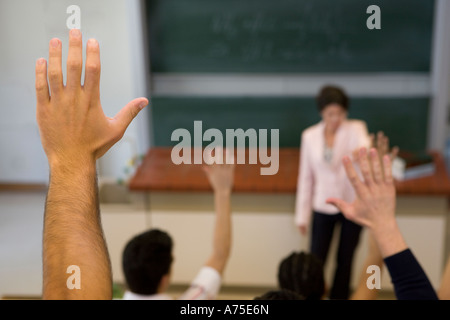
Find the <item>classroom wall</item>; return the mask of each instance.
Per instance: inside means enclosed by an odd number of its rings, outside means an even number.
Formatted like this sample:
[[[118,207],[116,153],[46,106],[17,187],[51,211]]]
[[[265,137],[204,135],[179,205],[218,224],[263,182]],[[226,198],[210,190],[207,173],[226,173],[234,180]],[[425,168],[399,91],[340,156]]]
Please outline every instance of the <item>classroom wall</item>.
[[[63,66],[66,60],[68,41],[68,29],[65,23],[70,14],[65,13],[69,5],[78,5],[81,10],[81,28],[84,45],[91,36],[100,41],[102,69],[101,82],[101,96],[103,109],[107,116],[113,116],[131,99],[147,95],[146,72],[140,14],[140,2],[136,0],[120,0],[116,1],[100,0],[93,1],[83,0],[18,0],[18,1],[0,1],[0,41],[1,45],[0,56],[0,183],[46,183],[48,179],[48,170],[45,156],[40,143],[38,128],[35,119],[34,66],[37,57],[48,57],[48,42],[53,37],[59,37],[63,43]],[[149,146],[146,110],[130,125],[122,141],[112,148],[99,162],[99,174],[107,177],[124,178],[124,168],[135,153],[144,153]]]

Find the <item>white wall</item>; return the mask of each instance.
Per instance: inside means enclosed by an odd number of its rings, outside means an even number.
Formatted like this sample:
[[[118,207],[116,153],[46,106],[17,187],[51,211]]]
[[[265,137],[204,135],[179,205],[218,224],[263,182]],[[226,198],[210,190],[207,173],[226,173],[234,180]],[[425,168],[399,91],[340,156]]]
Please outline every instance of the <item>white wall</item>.
[[[186,285],[191,282],[210,254],[213,235],[214,218],[212,193],[195,193],[153,192],[148,197],[148,210],[141,206],[102,205],[102,221],[112,264],[114,282],[124,283],[122,268],[122,252],[127,242],[134,236],[150,228],[159,228],[168,232],[174,240],[174,262],[171,279],[173,284]],[[232,201],[232,252],[224,274],[223,284],[228,286],[277,287],[277,272],[280,261],[293,251],[307,250],[309,246],[309,237],[302,237],[293,223],[294,217],[295,196],[291,194],[265,194],[233,194]],[[446,197],[399,196],[397,200],[397,217],[400,228],[407,242],[435,288],[439,288],[443,269],[447,257],[446,230],[448,212]],[[355,254],[351,284],[353,288],[358,284],[361,271],[365,273],[364,264],[368,249],[368,232],[364,230]],[[325,268],[325,279],[329,285],[332,281],[336,263],[338,228],[334,236]],[[388,291],[393,291],[390,275],[384,265],[382,273],[381,288]]]
[[[0,298],[7,295],[11,296],[18,295],[40,296],[42,291],[42,243],[43,221],[43,211],[46,196],[45,192],[32,192],[25,194],[14,192],[0,192]]]
[[[429,120],[429,129],[428,144],[429,148],[443,151],[446,143],[446,139],[450,139],[447,131],[450,126],[450,59],[450,22],[448,18],[450,14],[450,2],[445,0],[437,0],[435,10],[435,16],[433,40],[432,65],[431,76],[432,74],[432,87],[433,91],[431,103],[431,112]]]
[[[81,8],[81,27],[84,45],[91,36],[99,41],[102,61],[101,90],[102,105],[107,116],[113,116],[129,101],[134,98],[147,95],[145,79],[146,73],[142,38],[140,4],[140,0],[118,0],[114,1],[102,0],[91,1],[85,0],[19,0],[17,1],[0,1],[0,46],[0,182],[33,183],[47,183],[48,171],[45,155],[42,150],[35,118],[34,65],[37,58],[48,57],[48,42],[53,37],[59,37],[63,43],[63,71],[67,55],[68,37],[67,18],[71,15],[66,13],[67,7],[74,4]],[[148,147],[147,135],[141,133],[148,132],[146,121],[146,110],[130,125],[122,142],[113,147],[99,162],[100,174],[120,179],[128,160],[133,156],[132,152],[144,153]]]

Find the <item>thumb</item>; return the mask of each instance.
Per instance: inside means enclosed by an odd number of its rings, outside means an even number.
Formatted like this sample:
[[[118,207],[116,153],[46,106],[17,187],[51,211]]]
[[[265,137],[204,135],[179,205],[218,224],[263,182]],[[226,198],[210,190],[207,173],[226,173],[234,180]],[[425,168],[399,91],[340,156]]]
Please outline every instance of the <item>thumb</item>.
[[[128,127],[131,122],[144,107],[148,105],[149,101],[145,98],[138,98],[131,101],[117,113],[114,119],[125,129]]]
[[[336,198],[328,198],[326,201],[327,204],[330,204],[336,206],[342,213],[347,212],[349,207],[351,205],[343,200]]]

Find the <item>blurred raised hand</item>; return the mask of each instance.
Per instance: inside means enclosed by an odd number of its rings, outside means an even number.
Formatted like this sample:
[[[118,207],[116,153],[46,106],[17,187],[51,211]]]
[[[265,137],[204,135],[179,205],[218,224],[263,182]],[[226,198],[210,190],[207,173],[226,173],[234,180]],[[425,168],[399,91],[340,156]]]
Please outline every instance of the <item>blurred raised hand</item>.
[[[228,164],[226,160],[231,158],[226,149],[216,148],[217,152],[223,152],[222,164],[216,163],[208,159],[207,163],[211,163],[213,164],[203,166],[203,169],[207,176],[209,182],[214,191],[227,191],[231,192],[234,182],[234,172],[235,164]]]
[[[370,136],[371,143],[371,147],[376,149],[380,158],[387,154],[390,156],[391,161],[397,157],[399,151],[399,147],[397,146],[391,148],[393,149],[390,149],[389,142],[389,137],[385,136],[383,131],[379,131],[376,135],[372,133]]]

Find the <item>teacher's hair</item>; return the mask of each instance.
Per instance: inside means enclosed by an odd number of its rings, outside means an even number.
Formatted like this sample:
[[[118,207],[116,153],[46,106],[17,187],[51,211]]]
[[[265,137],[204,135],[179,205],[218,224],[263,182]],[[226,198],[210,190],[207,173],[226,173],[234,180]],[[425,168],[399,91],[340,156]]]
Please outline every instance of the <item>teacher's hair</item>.
[[[347,111],[348,111],[349,107],[349,99],[347,95],[343,89],[336,86],[329,85],[322,87],[316,98],[317,105],[320,112],[324,110],[327,105],[333,104],[337,104]]]

